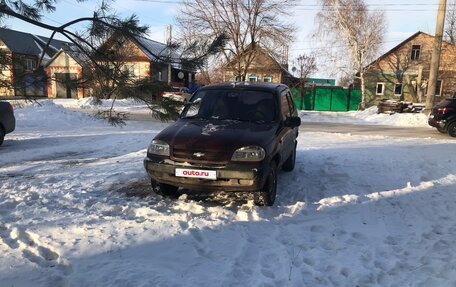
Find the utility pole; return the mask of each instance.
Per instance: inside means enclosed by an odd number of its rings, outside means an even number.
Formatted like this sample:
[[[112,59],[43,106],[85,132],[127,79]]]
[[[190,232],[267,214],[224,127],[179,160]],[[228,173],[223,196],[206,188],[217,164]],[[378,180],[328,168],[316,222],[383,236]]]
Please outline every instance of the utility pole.
[[[426,97],[426,105],[425,109],[426,113],[430,113],[430,111],[434,105],[434,101],[439,69],[441,52],[443,36],[446,10],[446,0],[440,0],[439,4],[437,17],[436,32],[434,40],[434,45],[432,57],[431,61],[430,74],[429,78],[428,89]]]
[[[172,59],[172,53],[171,49],[172,41],[172,25],[169,25],[167,28],[167,37],[168,55],[168,68],[167,79],[167,83],[169,84],[171,83],[172,71],[172,63],[171,65]]]

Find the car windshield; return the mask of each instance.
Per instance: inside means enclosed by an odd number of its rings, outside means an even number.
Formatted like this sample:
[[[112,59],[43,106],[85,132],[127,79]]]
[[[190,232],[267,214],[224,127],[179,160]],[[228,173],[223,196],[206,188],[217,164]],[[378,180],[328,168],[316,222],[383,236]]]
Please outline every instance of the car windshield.
[[[260,91],[250,91],[240,90],[236,91],[230,90],[204,90],[198,92],[192,99],[191,103],[185,108],[182,114],[182,118],[200,118],[207,119],[230,120],[244,121],[261,122],[272,122],[276,118],[274,98],[272,93]]]

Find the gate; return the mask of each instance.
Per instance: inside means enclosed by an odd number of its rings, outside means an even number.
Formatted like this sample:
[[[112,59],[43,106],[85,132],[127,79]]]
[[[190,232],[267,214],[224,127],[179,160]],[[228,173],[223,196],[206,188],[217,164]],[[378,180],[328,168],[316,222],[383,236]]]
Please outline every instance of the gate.
[[[302,110],[331,111],[349,111],[358,110],[359,103],[361,102],[361,92],[357,89],[346,89],[342,87],[328,86],[310,86],[300,88],[296,87],[292,88],[292,93],[294,101],[297,107]]]

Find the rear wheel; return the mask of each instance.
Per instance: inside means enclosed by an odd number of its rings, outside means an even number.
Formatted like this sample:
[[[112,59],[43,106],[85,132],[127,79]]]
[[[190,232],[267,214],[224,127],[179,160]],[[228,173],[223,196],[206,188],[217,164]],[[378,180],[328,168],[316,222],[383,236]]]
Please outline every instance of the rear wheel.
[[[456,137],[456,121],[453,122],[448,125],[447,131],[448,129],[448,134],[452,137]]]
[[[443,128],[437,127],[437,130],[441,133],[442,133],[446,134],[447,132],[448,131]]]
[[[178,191],[177,193],[178,187],[162,183],[159,183],[153,179],[151,179],[151,184],[153,191],[157,194],[162,196],[175,197],[177,198],[178,196]]]
[[[256,193],[255,196],[254,201],[256,205],[261,206],[272,206],[274,203],[276,197],[277,183],[277,167],[275,162],[272,162],[271,165],[266,181],[261,191]]]

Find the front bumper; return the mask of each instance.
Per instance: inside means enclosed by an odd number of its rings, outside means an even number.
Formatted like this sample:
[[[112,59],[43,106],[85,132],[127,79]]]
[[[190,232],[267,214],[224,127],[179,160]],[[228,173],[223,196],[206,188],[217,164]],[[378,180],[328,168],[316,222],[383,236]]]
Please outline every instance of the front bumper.
[[[158,182],[193,190],[204,191],[254,192],[260,190],[265,181],[266,170],[264,164],[254,165],[231,164],[225,165],[193,165],[185,164],[167,159],[156,159],[148,157],[144,159],[144,166],[150,177]],[[217,180],[180,177],[175,176],[175,168],[182,168],[200,170],[212,170],[217,172]]]

